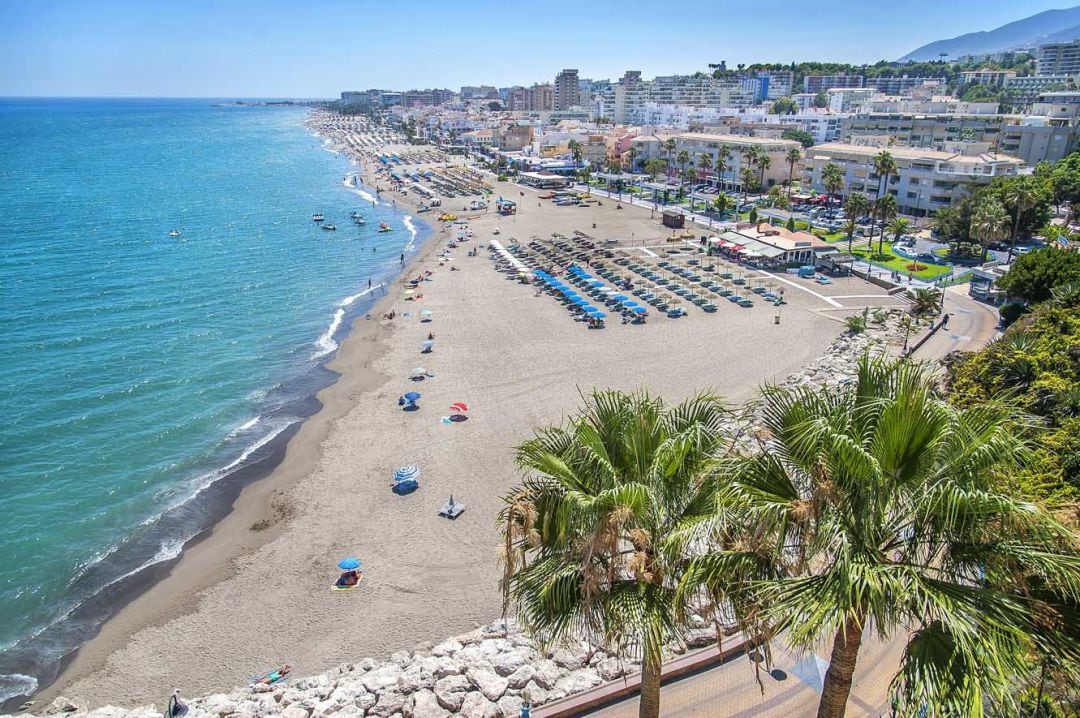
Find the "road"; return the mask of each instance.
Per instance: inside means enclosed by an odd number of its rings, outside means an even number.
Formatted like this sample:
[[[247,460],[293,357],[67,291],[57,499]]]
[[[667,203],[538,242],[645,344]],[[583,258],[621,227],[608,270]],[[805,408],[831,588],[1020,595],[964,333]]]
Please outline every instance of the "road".
[[[815,715],[829,652],[824,650],[808,655],[795,655],[779,643],[773,648],[774,668],[772,673],[761,672],[763,688],[755,681],[753,666],[745,655],[737,656],[719,667],[690,676],[664,686],[661,695],[661,715],[665,718],[795,718]],[[847,715],[852,718],[888,716],[888,687],[900,664],[904,641],[882,642],[869,634],[864,640],[857,665]],[[635,697],[585,714],[590,718],[636,718],[639,700]]]
[[[915,358],[923,360],[938,360],[953,351],[975,351],[986,345],[996,336],[998,329],[998,314],[996,309],[976,301],[967,295],[967,285],[959,285],[945,290],[944,311],[950,316],[946,326],[938,331],[911,355]]]

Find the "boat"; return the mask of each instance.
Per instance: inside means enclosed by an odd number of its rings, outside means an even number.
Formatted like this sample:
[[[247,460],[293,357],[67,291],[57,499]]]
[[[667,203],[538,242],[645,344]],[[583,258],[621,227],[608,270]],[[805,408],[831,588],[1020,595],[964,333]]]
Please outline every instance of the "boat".
[[[354,223],[358,225],[366,225],[366,221],[362,216],[358,216],[353,218]]]
[[[361,216],[357,211],[353,211],[349,214],[350,218],[355,219],[362,217]]]
[[[379,232],[389,232],[393,230],[390,226],[383,222],[381,222],[379,226]]]
[[[168,236],[173,237],[177,237],[181,236],[181,231],[177,229],[174,229],[168,232]]]
[[[336,231],[336,225],[332,224],[333,223],[329,223],[321,226],[322,230],[332,231]]]
[[[312,216],[312,220],[315,222],[322,222],[324,218],[323,214],[321,213],[314,213]]]

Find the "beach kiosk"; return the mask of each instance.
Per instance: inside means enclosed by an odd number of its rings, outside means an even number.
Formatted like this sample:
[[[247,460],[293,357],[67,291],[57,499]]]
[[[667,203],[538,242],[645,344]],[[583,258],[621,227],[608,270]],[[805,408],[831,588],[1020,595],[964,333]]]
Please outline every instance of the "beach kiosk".
[[[500,196],[496,203],[496,210],[501,215],[511,215],[516,214],[517,208],[516,203]]]
[[[683,213],[674,209],[667,209],[663,211],[662,222],[663,226],[675,229],[682,229],[685,225],[685,217]]]

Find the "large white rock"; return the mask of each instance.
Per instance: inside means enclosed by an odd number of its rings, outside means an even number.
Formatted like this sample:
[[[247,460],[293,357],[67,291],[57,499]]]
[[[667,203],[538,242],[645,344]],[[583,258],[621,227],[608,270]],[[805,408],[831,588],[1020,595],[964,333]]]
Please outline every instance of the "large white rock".
[[[573,650],[565,648],[561,648],[554,651],[551,657],[557,665],[568,670],[576,670],[582,668],[587,663],[587,654],[583,649]]]
[[[436,682],[434,688],[434,693],[440,705],[451,711],[456,711],[460,709],[466,693],[470,690],[471,685],[468,679],[462,675],[453,675],[441,679]]]
[[[521,707],[523,703],[522,699],[518,696],[511,695],[507,695],[498,700],[498,706],[501,711],[503,716],[519,716]]]
[[[502,653],[495,657],[491,662],[496,673],[503,676],[508,676],[527,664],[529,656],[523,649],[516,649]]]
[[[581,692],[600,684],[602,680],[600,676],[594,669],[588,668],[584,668],[576,670],[561,678],[555,683],[555,689],[563,691],[568,695]]]
[[[435,695],[430,690],[420,690],[413,697],[413,704],[411,714],[412,718],[448,718],[451,714],[439,704]]]
[[[126,709],[120,707],[109,705],[107,705],[87,713],[88,718],[124,718],[127,712]]]
[[[85,712],[88,707],[84,702],[64,696],[58,696],[49,703],[44,710],[45,715],[60,713]]]
[[[410,662],[412,657],[410,652],[406,651],[398,651],[391,654],[389,661],[403,667],[407,666]]]
[[[462,718],[501,718],[503,714],[498,705],[487,699],[481,692],[472,692],[467,694],[461,708],[456,715]]]
[[[377,716],[382,718],[386,718],[395,713],[401,712],[405,703],[405,696],[395,691],[384,691],[379,697],[377,702],[374,707],[367,711],[368,715]]]
[[[685,632],[684,637],[685,644],[691,648],[697,648],[711,645],[716,642],[716,631],[712,628],[701,628],[699,629],[691,629]]]
[[[527,664],[520,667],[507,677],[509,687],[512,689],[522,689],[531,682],[535,672],[534,668]]]
[[[361,678],[361,682],[366,689],[370,692],[379,692],[392,686],[396,686],[402,674],[401,668],[395,664],[384,664],[368,672]]]
[[[549,659],[539,659],[532,664],[534,669],[534,675],[533,680],[542,687],[548,690],[552,689],[559,678],[563,676],[566,672],[561,670],[555,662]]]
[[[492,701],[497,701],[505,692],[508,686],[508,680],[500,676],[493,671],[477,668],[469,668],[466,673],[468,679],[485,697]]]
[[[429,689],[433,687],[435,680],[434,676],[430,673],[423,671],[422,667],[418,665],[410,665],[402,674],[398,680],[398,690],[403,693],[408,694],[413,693],[422,689]]]
[[[509,650],[512,648],[512,644],[504,638],[492,638],[483,640],[478,644],[482,653],[487,656],[492,657]]]
[[[435,645],[431,650],[432,656],[450,656],[461,650],[463,646],[460,642],[454,639],[449,639],[447,640]]]
[[[311,714],[311,710],[300,702],[289,704],[281,713],[281,718],[308,718]]]
[[[339,710],[329,716],[329,718],[364,718],[365,714],[365,710],[357,705],[347,705],[341,707]]]
[[[538,685],[535,681],[531,681],[521,692],[522,699],[527,696],[534,706],[542,705],[550,701],[549,692],[545,689]]]
[[[604,681],[610,681],[615,680],[625,675],[627,671],[625,663],[619,659],[614,657],[605,657],[596,664],[595,669]]]

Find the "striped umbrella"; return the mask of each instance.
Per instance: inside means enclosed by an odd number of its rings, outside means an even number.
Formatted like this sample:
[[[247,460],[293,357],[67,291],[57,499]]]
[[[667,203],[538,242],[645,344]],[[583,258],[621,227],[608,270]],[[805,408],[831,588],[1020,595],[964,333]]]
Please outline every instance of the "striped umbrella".
[[[419,475],[420,471],[419,467],[412,465],[407,465],[398,468],[394,474],[394,481],[400,481],[408,479],[414,479]]]

